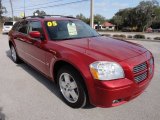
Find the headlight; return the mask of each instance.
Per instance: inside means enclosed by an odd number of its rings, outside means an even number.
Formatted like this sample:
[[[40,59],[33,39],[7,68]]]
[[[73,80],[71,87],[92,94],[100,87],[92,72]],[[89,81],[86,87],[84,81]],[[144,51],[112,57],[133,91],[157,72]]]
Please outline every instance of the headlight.
[[[112,80],[117,79],[124,78],[124,72],[121,66],[117,63],[113,62],[102,61],[98,61],[96,62],[95,62],[91,64],[90,65],[90,70],[94,79],[101,80]]]

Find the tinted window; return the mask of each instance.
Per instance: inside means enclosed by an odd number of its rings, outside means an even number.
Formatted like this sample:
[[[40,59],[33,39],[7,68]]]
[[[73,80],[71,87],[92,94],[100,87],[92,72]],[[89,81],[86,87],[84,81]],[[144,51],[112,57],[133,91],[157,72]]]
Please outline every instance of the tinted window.
[[[99,34],[88,25],[85,23],[79,20],[58,20],[56,21],[46,21],[45,24],[47,28],[50,38],[53,40],[75,39],[91,37],[99,36]]]
[[[19,26],[18,31],[22,33],[27,34],[28,25],[28,21],[25,21],[21,22]]]
[[[30,21],[29,28],[29,32],[34,31],[38,31],[42,34],[43,33],[42,30],[42,26],[40,21],[32,21],[31,23]]]
[[[17,31],[18,28],[20,23],[18,22],[16,22],[12,28],[12,30]]]
[[[13,22],[5,22],[4,25],[12,26],[13,24]]]

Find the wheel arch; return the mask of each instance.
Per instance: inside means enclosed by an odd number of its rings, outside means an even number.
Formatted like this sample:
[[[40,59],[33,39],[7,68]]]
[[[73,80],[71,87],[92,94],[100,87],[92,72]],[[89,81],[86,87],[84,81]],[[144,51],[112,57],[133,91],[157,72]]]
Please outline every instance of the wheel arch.
[[[80,72],[80,69],[77,69],[79,68],[74,65],[68,62],[63,60],[58,60],[60,61],[56,61],[54,64],[53,69],[53,73],[52,71],[54,78],[53,76],[54,80],[54,81],[57,85],[58,81],[57,74],[58,74],[58,70],[60,70],[60,68],[64,66],[68,66],[74,69],[74,71],[75,69],[77,73],[78,72],[82,78],[82,81],[79,81],[83,83],[85,91],[86,91],[87,99],[88,103],[89,101],[89,93],[86,81],[85,82],[85,78],[82,72]]]
[[[57,82],[57,78],[56,77],[59,69],[64,66],[68,66],[72,68],[78,72],[84,80],[85,80],[84,76],[83,75],[78,68],[74,65],[64,60],[58,60],[60,61],[56,61],[53,66],[53,71],[52,69],[53,73],[52,71],[55,82]],[[85,81],[84,81],[84,82],[85,82]]]

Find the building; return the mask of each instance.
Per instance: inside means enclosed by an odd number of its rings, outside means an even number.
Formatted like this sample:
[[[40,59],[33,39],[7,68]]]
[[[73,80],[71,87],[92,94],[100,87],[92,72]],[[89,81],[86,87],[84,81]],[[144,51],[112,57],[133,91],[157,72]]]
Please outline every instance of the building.
[[[102,25],[102,30],[106,30],[113,31],[115,30],[115,25],[113,25],[113,24],[108,22],[104,22]]]
[[[96,24],[94,25],[94,29],[99,30],[103,30],[114,31],[115,29],[115,25],[113,25],[113,24],[108,22],[104,22],[104,23],[100,25]]]

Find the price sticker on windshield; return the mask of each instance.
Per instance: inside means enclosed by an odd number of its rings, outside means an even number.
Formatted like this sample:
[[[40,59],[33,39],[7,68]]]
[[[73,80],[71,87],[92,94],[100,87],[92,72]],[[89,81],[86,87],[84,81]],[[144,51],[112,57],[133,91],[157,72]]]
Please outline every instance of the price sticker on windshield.
[[[68,23],[67,26],[69,35],[71,36],[75,36],[79,33],[77,33],[76,24],[74,23]]]
[[[56,21],[51,21],[53,22],[47,22],[47,26],[50,27],[54,27],[58,25]]]

